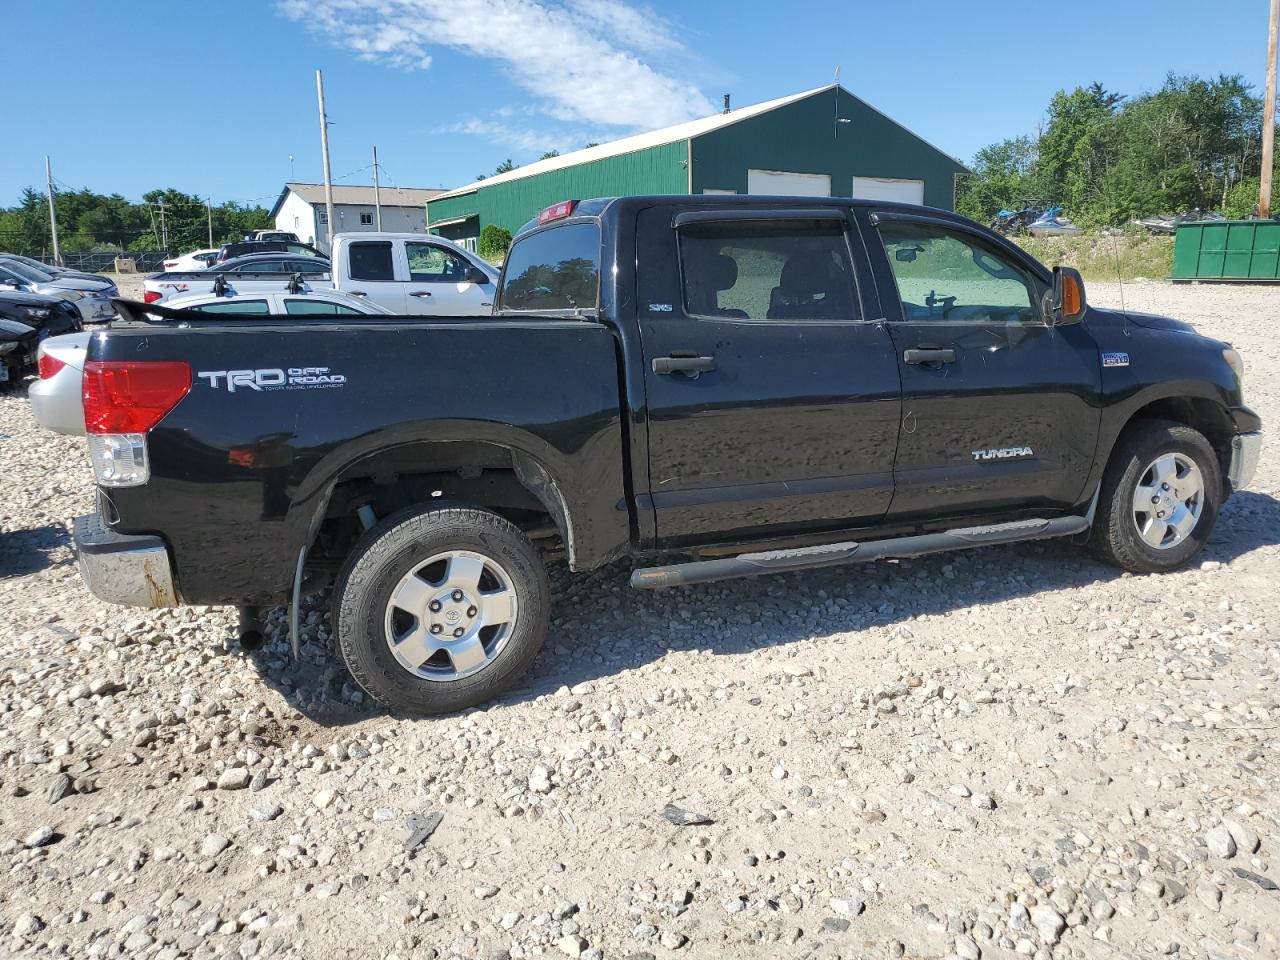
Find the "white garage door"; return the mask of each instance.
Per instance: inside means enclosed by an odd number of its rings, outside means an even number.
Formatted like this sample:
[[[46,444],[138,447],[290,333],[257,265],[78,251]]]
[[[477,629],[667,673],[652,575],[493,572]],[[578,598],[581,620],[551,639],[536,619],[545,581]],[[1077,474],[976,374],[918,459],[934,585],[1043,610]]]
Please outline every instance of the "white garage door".
[[[748,169],[748,193],[758,195],[801,196],[831,196],[830,175]]]
[[[924,180],[867,177],[853,177],[852,198],[910,203],[923,205],[924,201]]]

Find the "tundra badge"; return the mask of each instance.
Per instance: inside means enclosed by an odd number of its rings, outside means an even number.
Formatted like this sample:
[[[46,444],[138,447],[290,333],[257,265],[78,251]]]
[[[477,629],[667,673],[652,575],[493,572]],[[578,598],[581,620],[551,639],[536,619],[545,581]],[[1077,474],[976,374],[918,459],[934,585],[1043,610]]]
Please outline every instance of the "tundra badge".
[[[1033,450],[1028,446],[1015,446],[1017,447],[993,448],[971,451],[972,456],[975,461],[1021,458],[1033,456]]]

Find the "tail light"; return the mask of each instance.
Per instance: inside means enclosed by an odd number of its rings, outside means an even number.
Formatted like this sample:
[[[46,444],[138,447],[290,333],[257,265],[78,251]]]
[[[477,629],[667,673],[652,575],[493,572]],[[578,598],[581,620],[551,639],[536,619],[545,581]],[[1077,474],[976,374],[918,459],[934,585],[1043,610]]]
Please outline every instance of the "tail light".
[[[178,261],[175,260],[171,261],[164,261],[163,266],[166,271],[170,271],[174,269],[178,266]]]
[[[577,202],[573,200],[563,200],[547,208],[540,212],[537,218],[537,223],[542,224],[567,217],[571,215]]]
[[[38,375],[41,380],[48,380],[66,366],[66,362],[46,353],[42,347],[38,355]]]
[[[144,303],[153,303],[160,300],[162,298],[162,294],[157,291],[146,290],[148,291],[144,291],[144,295],[143,299]]]
[[[133,486],[145,483],[150,476],[146,434],[191,390],[190,365],[182,361],[86,361],[82,389],[83,407],[91,461],[98,483],[105,486]]]

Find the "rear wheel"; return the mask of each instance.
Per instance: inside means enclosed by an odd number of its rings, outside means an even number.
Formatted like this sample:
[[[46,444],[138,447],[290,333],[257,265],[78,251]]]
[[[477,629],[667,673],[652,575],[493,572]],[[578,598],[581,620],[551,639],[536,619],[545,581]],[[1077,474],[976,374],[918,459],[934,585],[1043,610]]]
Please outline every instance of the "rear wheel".
[[[353,677],[366,692],[387,705],[415,713],[436,713],[458,710],[491,699],[509,687],[526,671],[544,640],[549,620],[549,585],[543,564],[531,544],[515,526],[492,512],[460,506],[434,505],[414,508],[386,519],[350,556],[335,586],[335,621],[338,646]]]
[[[1178,568],[1201,550],[1211,534],[1222,498],[1221,468],[1213,448],[1203,434],[1186,425],[1168,421],[1142,421],[1127,428],[1118,442],[1104,477],[1090,545],[1104,559],[1132,572],[1158,572]]]

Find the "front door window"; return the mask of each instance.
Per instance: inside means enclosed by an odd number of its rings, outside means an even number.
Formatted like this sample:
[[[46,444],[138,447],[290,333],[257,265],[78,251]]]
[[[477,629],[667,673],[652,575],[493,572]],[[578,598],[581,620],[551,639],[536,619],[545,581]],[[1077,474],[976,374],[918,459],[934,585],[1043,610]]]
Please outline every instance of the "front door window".
[[[905,321],[973,322],[986,323],[1031,322],[1039,319],[1034,284],[1024,273],[1002,256],[964,234],[933,225],[899,221],[881,223],[879,230],[898,289]]]

